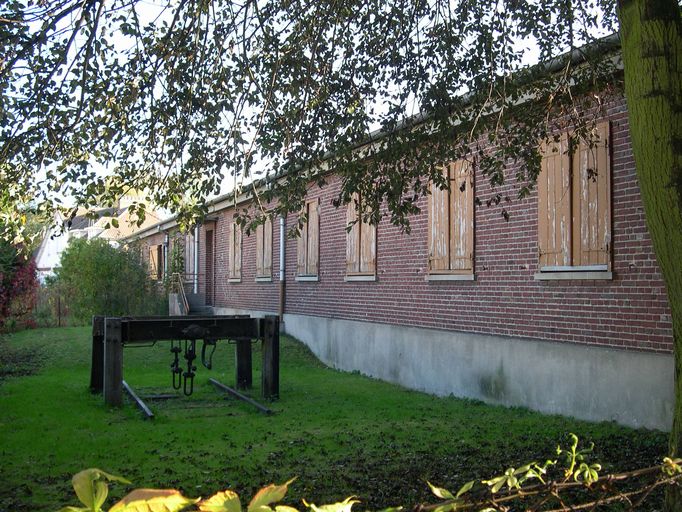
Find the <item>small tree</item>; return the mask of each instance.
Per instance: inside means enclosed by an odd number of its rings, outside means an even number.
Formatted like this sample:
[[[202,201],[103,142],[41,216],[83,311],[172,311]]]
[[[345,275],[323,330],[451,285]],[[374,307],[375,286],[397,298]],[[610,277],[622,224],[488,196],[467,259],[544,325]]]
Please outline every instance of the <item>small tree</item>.
[[[158,314],[165,314],[165,302],[157,289],[150,280],[146,269],[136,251],[127,251],[113,247],[104,240],[72,239],[62,255],[60,266],[57,270],[54,286],[61,286],[66,300],[76,322],[88,322],[93,315],[108,315],[112,316]]]

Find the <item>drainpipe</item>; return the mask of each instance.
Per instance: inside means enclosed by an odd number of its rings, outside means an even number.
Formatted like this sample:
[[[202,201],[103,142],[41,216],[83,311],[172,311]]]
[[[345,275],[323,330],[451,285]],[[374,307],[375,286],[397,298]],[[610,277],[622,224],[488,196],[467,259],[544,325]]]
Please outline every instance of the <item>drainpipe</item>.
[[[194,229],[194,265],[193,288],[193,294],[198,294],[199,280],[199,226],[197,225]]]
[[[279,221],[280,235],[279,246],[279,307],[278,314],[281,327],[283,324],[283,315],[285,311],[286,292],[285,271],[285,252],[286,230],[286,224],[284,215],[281,215]]]

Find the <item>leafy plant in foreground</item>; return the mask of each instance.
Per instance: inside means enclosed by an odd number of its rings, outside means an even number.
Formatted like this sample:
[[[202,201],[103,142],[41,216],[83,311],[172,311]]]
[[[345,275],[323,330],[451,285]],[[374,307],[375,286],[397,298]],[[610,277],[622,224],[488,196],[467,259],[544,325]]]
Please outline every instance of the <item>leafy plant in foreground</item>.
[[[677,485],[682,476],[682,459],[664,458],[661,465],[627,472],[600,476],[601,465],[587,460],[594,447],[578,449],[578,437],[570,433],[571,444],[567,450],[557,446],[557,458],[540,465],[534,462],[515,468],[509,468],[501,475],[485,480],[467,482],[455,493],[427,482],[433,494],[444,501],[436,504],[415,506],[415,512],[455,512],[459,510],[476,510],[480,512],[495,512],[521,509],[526,511],[547,510],[547,506],[553,511],[594,510],[601,506],[618,502],[626,504],[629,510],[636,510],[655,488],[664,485]],[[239,496],[231,490],[221,491],[206,499],[185,497],[179,491],[170,489],[137,489],[130,493],[108,510],[108,512],[176,512],[191,506],[202,512],[243,512]],[[65,506],[60,512],[101,512],[108,495],[108,481],[129,482],[123,478],[115,476],[98,469],[85,469],[72,478],[73,488],[84,507]],[[275,505],[285,498],[289,485],[296,479],[292,479],[280,485],[271,484],[257,492],[247,507],[246,512],[300,512],[296,508],[285,505]],[[348,497],[344,501],[318,506],[303,500],[303,504],[312,512],[350,512],[354,504],[360,502],[353,497]],[[575,490],[586,491],[579,504],[568,494]],[[627,481],[636,485],[624,491],[615,485]],[[399,512],[405,508],[400,506],[382,510],[381,512]]]

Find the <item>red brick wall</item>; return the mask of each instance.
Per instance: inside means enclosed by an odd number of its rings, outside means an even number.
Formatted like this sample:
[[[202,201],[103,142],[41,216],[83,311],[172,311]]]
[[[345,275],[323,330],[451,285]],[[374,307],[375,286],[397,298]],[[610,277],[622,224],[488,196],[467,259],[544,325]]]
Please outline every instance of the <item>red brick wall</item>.
[[[279,264],[279,220],[273,220],[273,246],[272,270],[273,277],[271,282],[255,282],[256,266],[256,236],[255,231],[248,235],[243,232],[242,245],[242,262],[241,281],[237,283],[228,283],[228,270],[229,258],[228,245],[230,229],[234,210],[232,208],[220,212],[214,225],[215,267],[215,307],[238,308],[277,313],[279,301],[278,288]],[[206,252],[205,235],[206,227],[202,227],[200,235],[199,263],[200,273],[200,293],[205,294],[205,272]]]
[[[531,337],[550,340],[666,352],[672,351],[671,319],[665,290],[647,231],[631,153],[625,106],[619,102],[606,112],[612,124],[613,281],[537,281],[532,277],[538,270],[537,239],[537,196],[518,201],[513,181],[497,191],[513,199],[505,207],[511,216],[506,222],[499,207],[475,206],[475,281],[426,281],[427,261],[427,230],[426,199],[421,201],[422,213],[411,219],[412,232],[409,236],[383,220],[377,228],[377,280],[373,282],[345,282],[346,213],[344,208],[336,210],[330,202],[338,194],[339,180],[331,176],[325,189],[311,189],[310,197],[320,197],[320,282],[295,282],[296,240],[289,239],[286,245],[287,313],[310,315],[499,335]],[[240,283],[227,283],[228,232],[232,209],[221,212],[215,225],[216,266],[216,306],[276,312],[278,303],[279,223],[273,222],[273,282],[255,283],[255,234],[243,237],[242,278]],[[484,198],[489,190],[488,181],[479,174],[476,178],[476,193]],[[202,228],[200,269],[204,268],[204,241]],[[287,227],[292,226],[296,216],[287,218]]]

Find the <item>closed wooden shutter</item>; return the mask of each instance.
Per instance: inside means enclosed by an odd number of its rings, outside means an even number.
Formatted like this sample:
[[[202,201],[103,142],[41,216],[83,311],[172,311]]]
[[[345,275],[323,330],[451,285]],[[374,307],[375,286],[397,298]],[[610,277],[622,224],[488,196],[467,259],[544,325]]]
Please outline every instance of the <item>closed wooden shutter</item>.
[[[309,275],[318,275],[319,268],[319,202],[317,199],[312,201],[308,205],[308,225],[307,248],[306,254],[307,258],[306,263],[306,273]]]
[[[541,171],[538,177],[537,185],[538,193],[538,237],[539,263],[540,267],[558,267],[571,265],[571,199],[570,160],[568,153],[568,139],[567,134],[562,134],[558,142],[551,141],[542,144],[540,151],[542,156]]]
[[[241,228],[237,225],[233,223],[235,233],[234,242],[235,252],[234,259],[235,263],[234,268],[234,277],[238,279],[242,278],[241,277],[242,257],[242,232]]]
[[[149,274],[152,279],[158,279],[158,246],[154,245],[149,248]]]
[[[190,279],[194,271],[194,236],[189,233],[185,235],[184,256],[185,260],[184,263],[185,275],[185,279]]]
[[[346,273],[349,274],[358,273],[360,268],[360,223],[356,222],[358,215],[356,202],[359,200],[357,194],[355,194],[352,201],[347,206],[347,226],[353,223],[347,233],[346,269]]]
[[[442,190],[432,183],[430,187],[428,228],[429,232],[429,271],[434,272],[445,271],[449,270],[450,257],[449,238],[449,218],[450,214],[449,199],[449,192],[446,188]],[[449,179],[449,170],[446,168],[442,169],[448,181]]]
[[[358,208],[365,208],[362,204],[362,199],[359,194],[355,194],[352,201],[347,205],[347,224],[352,224],[350,230],[347,234],[347,274],[351,275],[356,274],[374,274],[376,270],[376,227],[368,222],[363,222],[358,215]]]
[[[306,256],[308,244],[308,221],[300,229],[300,233],[297,242],[297,275],[306,275],[306,266],[307,258]],[[301,214],[307,214],[308,206],[307,203]]]
[[[611,236],[611,191],[610,144],[609,121],[597,124],[590,140],[585,141],[581,140],[573,157],[573,200],[575,205],[573,223],[573,265],[579,266],[600,265],[610,266]]]
[[[256,228],[256,276],[259,277],[264,275],[264,224],[259,224]]]
[[[474,192],[473,188],[474,182],[473,167],[468,161],[460,160],[450,165],[450,240],[450,270],[455,271],[469,272],[473,271],[474,231],[473,227],[474,213]]]
[[[156,246],[157,250],[157,279],[162,280],[165,276],[165,257],[163,245],[160,244]]]
[[[263,260],[262,271],[264,277],[272,277],[272,220],[268,217],[263,224],[263,247],[262,251],[263,255]]]
[[[234,279],[241,279],[241,246],[242,232],[239,226],[234,221],[230,226],[229,262],[229,278]]]
[[[374,274],[376,269],[376,226],[366,222],[362,222],[360,228],[360,259],[359,272],[365,274]]]
[[[235,242],[234,244],[235,236],[235,225],[233,222],[230,226],[229,242],[228,251],[228,278],[234,278],[235,268]]]

